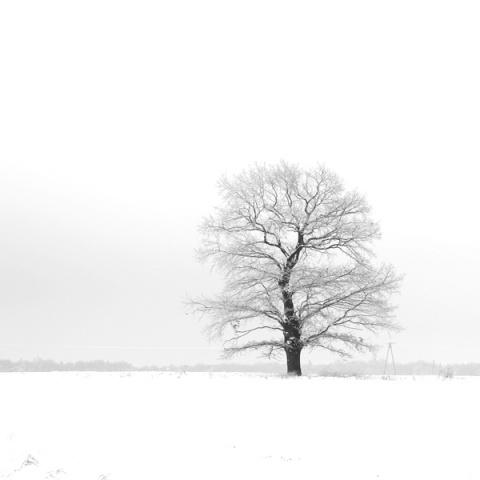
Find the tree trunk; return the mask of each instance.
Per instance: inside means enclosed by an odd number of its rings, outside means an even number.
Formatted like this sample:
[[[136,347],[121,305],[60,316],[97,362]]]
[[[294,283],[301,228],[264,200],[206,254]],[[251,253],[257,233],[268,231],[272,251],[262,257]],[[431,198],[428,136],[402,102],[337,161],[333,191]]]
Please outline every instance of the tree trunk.
[[[289,283],[291,274],[296,262],[288,261],[284,269],[283,274],[278,283],[281,290],[284,309],[285,321],[283,325],[283,330],[285,346],[285,350],[287,359],[287,375],[302,376],[300,360],[302,347],[301,340],[301,334],[299,320],[296,314],[293,299],[293,294],[289,289]]]
[[[300,357],[301,359],[301,349],[285,349],[286,353],[287,361],[287,374],[294,376],[302,376]]]

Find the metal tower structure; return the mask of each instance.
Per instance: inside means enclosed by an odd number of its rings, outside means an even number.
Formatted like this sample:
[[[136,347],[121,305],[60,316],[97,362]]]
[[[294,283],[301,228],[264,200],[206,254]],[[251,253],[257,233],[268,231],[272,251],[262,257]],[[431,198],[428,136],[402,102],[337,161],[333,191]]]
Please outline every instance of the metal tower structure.
[[[389,342],[388,345],[387,353],[385,362],[383,375],[387,374],[386,373],[389,355],[391,355],[392,362],[395,376],[396,374],[396,368],[395,363],[392,346],[395,343],[393,342]]]

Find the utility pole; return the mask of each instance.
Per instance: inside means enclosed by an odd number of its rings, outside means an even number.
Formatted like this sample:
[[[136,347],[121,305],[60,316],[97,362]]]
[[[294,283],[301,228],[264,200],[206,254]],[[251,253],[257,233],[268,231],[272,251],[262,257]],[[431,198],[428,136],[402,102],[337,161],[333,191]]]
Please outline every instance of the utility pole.
[[[394,369],[394,373],[396,376],[396,368],[395,363],[392,346],[395,343],[393,342],[389,342],[388,345],[387,353],[385,363],[383,375],[385,375],[387,367],[389,355],[391,355],[393,367]]]

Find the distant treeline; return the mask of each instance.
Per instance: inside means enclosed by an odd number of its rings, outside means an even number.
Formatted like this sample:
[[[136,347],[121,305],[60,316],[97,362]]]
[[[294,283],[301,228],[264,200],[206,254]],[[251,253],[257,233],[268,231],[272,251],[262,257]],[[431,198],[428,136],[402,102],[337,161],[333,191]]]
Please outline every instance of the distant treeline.
[[[148,367],[136,367],[126,362],[107,362],[102,360],[69,362],[58,362],[51,360],[37,358],[31,361],[21,360],[16,362],[8,360],[0,360],[0,372],[30,372],[81,371],[115,372],[136,371],[159,371],[159,368],[154,366]]]
[[[70,362],[56,362],[52,360],[36,358],[30,361],[21,360],[16,362],[8,360],[0,360],[0,372],[60,372],[77,371],[84,372],[88,371],[103,372],[165,371],[180,372],[251,372],[285,374],[285,366],[280,363],[274,363],[238,364],[230,363],[211,365],[206,364],[186,365],[172,365],[164,367],[153,366],[143,367],[137,367],[125,362],[107,362],[102,360]],[[326,365],[314,365],[310,363],[304,365],[302,369],[305,374],[331,376],[345,376],[384,375],[384,362],[372,360],[370,361],[339,361]],[[434,375],[451,376],[455,375],[480,376],[480,364],[478,363],[444,365],[433,362],[419,361],[396,365],[396,375]],[[387,368],[386,374],[390,375],[394,374],[393,367],[390,363]]]

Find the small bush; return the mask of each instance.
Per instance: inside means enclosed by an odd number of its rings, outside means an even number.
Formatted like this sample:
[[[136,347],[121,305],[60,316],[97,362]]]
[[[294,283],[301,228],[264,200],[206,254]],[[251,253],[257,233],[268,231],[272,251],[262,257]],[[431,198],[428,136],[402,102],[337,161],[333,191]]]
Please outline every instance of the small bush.
[[[450,379],[454,378],[454,373],[453,369],[449,366],[446,367],[442,368],[441,369],[439,375],[441,379]]]

